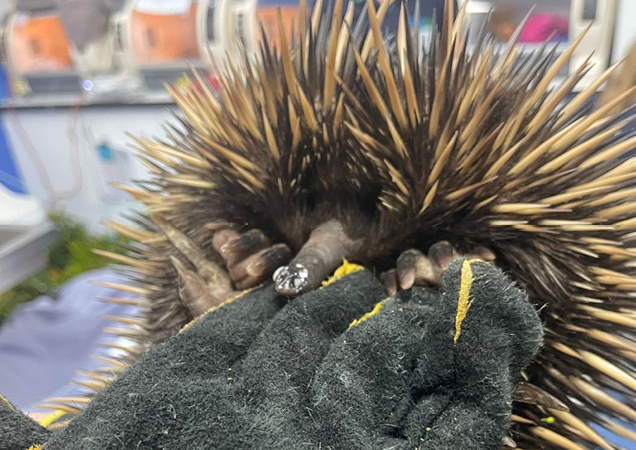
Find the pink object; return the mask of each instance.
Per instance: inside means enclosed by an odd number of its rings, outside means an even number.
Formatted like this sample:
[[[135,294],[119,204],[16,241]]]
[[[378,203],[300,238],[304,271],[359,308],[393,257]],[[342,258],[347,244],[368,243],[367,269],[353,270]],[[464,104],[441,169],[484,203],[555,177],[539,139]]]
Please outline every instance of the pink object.
[[[519,42],[529,43],[544,42],[555,32],[553,40],[568,40],[568,20],[559,15],[547,13],[541,13],[531,16],[519,37]]]

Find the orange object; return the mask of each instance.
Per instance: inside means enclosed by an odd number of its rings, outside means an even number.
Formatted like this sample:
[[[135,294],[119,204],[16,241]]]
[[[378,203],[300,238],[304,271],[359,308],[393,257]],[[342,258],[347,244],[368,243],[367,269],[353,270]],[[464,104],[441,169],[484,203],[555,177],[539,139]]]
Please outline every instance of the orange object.
[[[508,42],[514,33],[517,26],[516,13],[516,9],[511,6],[501,6],[494,10],[491,16],[490,21],[488,24],[488,31],[500,41],[503,42]]]
[[[279,35],[277,21],[277,13],[278,7],[266,7],[257,9],[257,14],[258,20],[262,23],[268,40],[273,47],[278,47],[279,43]],[[281,15],[286,37],[289,45],[292,28],[292,26],[297,27],[299,22],[299,7],[281,7]],[[257,34],[260,42],[261,38],[260,29]]]
[[[159,64],[200,57],[196,33],[196,14],[197,2],[193,2],[190,9],[189,13],[182,15],[168,15],[150,14],[134,11],[131,26],[131,42],[133,54],[138,63],[146,65]]]
[[[46,72],[64,72],[72,69],[73,63],[69,48],[70,44],[59,17],[51,15],[37,17],[17,16],[13,30],[11,54],[12,62],[17,71],[21,73]]]

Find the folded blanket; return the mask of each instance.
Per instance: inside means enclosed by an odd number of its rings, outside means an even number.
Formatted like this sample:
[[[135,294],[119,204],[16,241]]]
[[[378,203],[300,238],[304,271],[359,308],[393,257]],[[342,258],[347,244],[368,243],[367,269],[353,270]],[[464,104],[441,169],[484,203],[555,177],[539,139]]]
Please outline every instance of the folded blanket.
[[[385,299],[384,288],[370,272],[349,266],[344,272],[352,272],[320,289],[291,300],[277,295],[270,285],[245,293],[190,324],[177,336],[150,350],[145,357],[93,400],[65,429],[47,435],[44,429],[5,405],[0,411],[0,449],[25,450],[35,444],[45,444],[45,450],[102,449],[442,449],[498,449],[510,423],[512,389],[521,369],[531,360],[542,342],[542,327],[525,294],[514,286],[499,269],[482,262],[461,260],[451,264],[440,290],[415,288]]]

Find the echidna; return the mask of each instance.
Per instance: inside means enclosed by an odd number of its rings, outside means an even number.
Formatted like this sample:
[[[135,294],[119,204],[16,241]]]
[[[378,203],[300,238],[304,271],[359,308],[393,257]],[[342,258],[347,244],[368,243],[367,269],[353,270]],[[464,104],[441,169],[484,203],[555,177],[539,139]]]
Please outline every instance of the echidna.
[[[636,159],[621,160],[620,155],[636,146],[636,137],[620,131],[625,124],[609,112],[636,91],[633,87],[599,109],[592,110],[593,95],[615,69],[615,65],[578,94],[573,89],[589,69],[589,60],[553,88],[556,77],[584,36],[578,37],[560,57],[550,42],[531,53],[518,54],[514,39],[501,50],[482,28],[471,47],[462,31],[466,7],[455,16],[452,2],[447,0],[442,30],[434,29],[430,44],[422,44],[420,35],[403,6],[396,36],[382,36],[380,25],[391,0],[382,1],[378,11],[369,0],[365,17],[353,24],[353,1],[345,11],[339,0],[324,12],[320,0],[309,18],[302,0],[299,26],[290,43],[279,18],[279,47],[274,48],[264,35],[257,59],[245,54],[240,64],[229,60],[220,71],[221,89],[215,93],[195,71],[196,89],[171,91],[183,113],[179,126],[170,126],[165,140],[136,139],[140,157],[154,173],[154,180],[125,189],[148,207],[148,214],[137,218],[139,230],[115,223],[115,230],[136,240],[127,257],[111,256],[130,267],[134,285],[122,288],[143,298],[133,302],[148,309],[143,319],[119,319],[134,326],[127,335],[142,342],[158,342],[170,336],[195,317],[232,296],[234,291],[259,284],[274,275],[278,291],[292,295],[315,287],[346,258],[383,274],[390,291],[422,282],[436,284],[441,270],[455,255],[475,252],[501,266],[527,291],[545,323],[545,345],[536,362],[523,373],[525,380],[566,405],[570,410],[518,403],[513,417],[518,445],[524,448],[615,448],[594,430],[597,425],[635,442],[636,404],[636,308],[632,305],[636,296]]]

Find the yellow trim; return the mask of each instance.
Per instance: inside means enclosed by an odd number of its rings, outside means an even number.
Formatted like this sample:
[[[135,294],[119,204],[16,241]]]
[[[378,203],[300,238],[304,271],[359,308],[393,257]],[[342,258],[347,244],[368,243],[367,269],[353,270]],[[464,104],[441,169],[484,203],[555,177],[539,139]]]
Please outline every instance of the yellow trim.
[[[33,445],[26,450],[40,450],[42,449],[44,444],[40,444],[42,445]]]
[[[178,334],[180,334],[186,330],[193,325],[193,324],[209,314],[210,313],[225,306],[242,297],[248,293],[252,291],[261,287],[263,285],[259,285],[259,286],[242,291],[233,297],[231,297],[220,304],[211,308],[203,314],[185,325],[179,332]]]
[[[327,286],[340,279],[347,275],[363,270],[363,266],[349,262],[345,259],[343,259],[343,263],[334,273],[329,279],[323,281],[322,286],[323,287]]]
[[[384,305],[387,301],[391,299],[391,297],[387,297],[387,298],[376,304],[372,311],[369,312],[365,314],[360,318],[355,320],[350,324],[349,329],[350,329],[356,326],[372,317],[376,315],[383,309]]]
[[[458,303],[456,316],[455,319],[455,332],[454,341],[456,344],[461,334],[461,326],[467,314],[467,313],[473,302],[470,298],[470,291],[474,280],[471,264],[480,260],[474,259],[472,260],[467,260],[463,262],[461,272],[461,280]]]
[[[40,421],[40,425],[44,427],[47,427],[60,418],[67,414],[67,412],[60,410],[56,410],[56,411],[50,414],[45,417]]]

